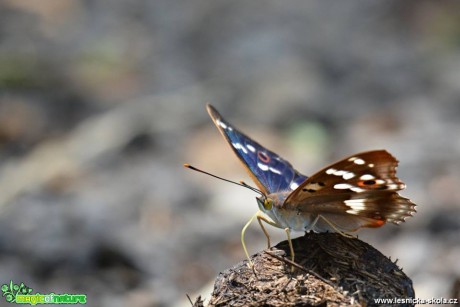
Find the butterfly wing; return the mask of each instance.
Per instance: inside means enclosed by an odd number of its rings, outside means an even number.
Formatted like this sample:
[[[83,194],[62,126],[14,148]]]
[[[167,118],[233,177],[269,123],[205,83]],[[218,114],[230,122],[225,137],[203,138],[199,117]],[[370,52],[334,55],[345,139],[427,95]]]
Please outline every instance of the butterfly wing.
[[[296,210],[299,214],[303,213],[318,214],[324,217],[341,229],[347,231],[355,230],[361,227],[380,227],[386,222],[400,223],[415,212],[415,205],[408,199],[400,196],[397,191],[404,189],[405,185],[396,177],[397,160],[385,150],[379,150],[360,153],[346,158],[323,169],[310,177],[288,196],[283,205],[283,209]]]
[[[298,187],[301,183],[305,181],[307,177],[301,174],[294,169],[291,164],[275,153],[267,149],[238,130],[222,117],[214,107],[208,104],[207,109],[210,116],[219,130],[245,167],[248,171],[251,177],[261,191],[266,195],[271,193],[283,191],[291,191]]]

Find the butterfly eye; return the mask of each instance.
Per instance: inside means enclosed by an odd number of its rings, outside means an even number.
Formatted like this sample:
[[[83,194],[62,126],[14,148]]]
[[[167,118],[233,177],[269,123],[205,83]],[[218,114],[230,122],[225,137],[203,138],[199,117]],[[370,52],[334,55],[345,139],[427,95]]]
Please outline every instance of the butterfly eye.
[[[267,210],[271,210],[273,206],[273,200],[270,198],[266,198],[264,201],[264,208]]]

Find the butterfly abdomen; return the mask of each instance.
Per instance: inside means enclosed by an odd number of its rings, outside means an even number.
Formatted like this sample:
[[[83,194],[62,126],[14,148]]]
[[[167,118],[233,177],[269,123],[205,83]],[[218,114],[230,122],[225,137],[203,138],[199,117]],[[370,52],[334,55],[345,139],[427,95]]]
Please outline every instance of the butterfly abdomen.
[[[272,210],[272,218],[276,220],[277,224],[279,224],[281,228],[288,228],[295,231],[305,231],[310,229],[315,218],[315,214],[311,213],[302,213],[288,210],[281,208],[276,208],[276,210]]]

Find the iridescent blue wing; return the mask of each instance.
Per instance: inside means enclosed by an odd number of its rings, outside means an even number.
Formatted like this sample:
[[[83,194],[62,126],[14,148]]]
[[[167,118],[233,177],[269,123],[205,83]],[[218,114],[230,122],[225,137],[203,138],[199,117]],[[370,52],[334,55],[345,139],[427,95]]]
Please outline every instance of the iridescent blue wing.
[[[294,190],[308,178],[301,174],[294,169],[290,163],[279,156],[275,153],[265,148],[238,130],[223,118],[214,107],[208,104],[207,107],[208,112],[217,127],[248,171],[251,177],[261,191],[265,194],[269,194],[277,192]]]

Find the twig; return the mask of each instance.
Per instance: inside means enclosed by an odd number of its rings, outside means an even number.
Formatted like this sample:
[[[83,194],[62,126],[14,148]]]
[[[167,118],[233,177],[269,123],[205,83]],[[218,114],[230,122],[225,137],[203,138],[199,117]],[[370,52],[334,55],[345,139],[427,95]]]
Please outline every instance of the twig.
[[[315,272],[304,267],[288,259],[277,255],[268,251],[265,251],[265,253],[266,253],[272,257],[289,264],[305,272],[315,276],[316,277],[334,288],[335,290],[336,286],[328,280],[324,278]]]

